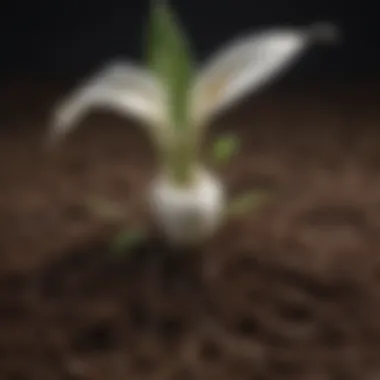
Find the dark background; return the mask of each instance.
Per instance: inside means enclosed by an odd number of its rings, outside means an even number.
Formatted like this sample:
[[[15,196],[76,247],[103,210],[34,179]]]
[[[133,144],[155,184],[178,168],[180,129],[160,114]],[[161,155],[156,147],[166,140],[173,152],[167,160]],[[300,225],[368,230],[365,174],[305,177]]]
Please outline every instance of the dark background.
[[[0,68],[2,78],[20,74],[58,77],[83,75],[109,59],[124,57],[139,59],[141,55],[141,32],[149,4],[147,0],[95,0],[91,1],[77,0],[30,0],[18,1],[4,1],[0,7]],[[295,70],[296,75],[323,76],[346,79],[356,76],[372,76],[380,71],[380,29],[378,21],[380,14],[376,1],[342,0],[259,0],[172,0],[172,5],[176,10],[191,37],[199,59],[203,59],[228,39],[263,26],[286,25],[303,25],[318,21],[333,21],[341,28],[344,38],[340,45],[331,49],[316,48]]]

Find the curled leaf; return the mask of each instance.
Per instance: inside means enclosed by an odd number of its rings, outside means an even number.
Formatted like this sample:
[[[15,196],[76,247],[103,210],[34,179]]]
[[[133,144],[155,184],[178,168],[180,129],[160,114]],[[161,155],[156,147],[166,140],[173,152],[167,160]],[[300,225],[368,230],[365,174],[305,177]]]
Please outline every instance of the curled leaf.
[[[258,90],[289,68],[310,45],[319,41],[330,41],[334,34],[334,29],[327,24],[320,24],[309,28],[290,29],[286,28],[263,31],[233,41],[218,53],[205,65],[197,79],[193,91],[192,99],[193,105],[192,112],[194,118],[199,125],[203,125],[217,113],[221,112],[232,106],[248,94]]]
[[[72,130],[87,114],[90,111],[97,108],[114,110],[124,116],[134,118],[147,124],[153,134],[157,134],[156,128],[162,128],[166,123],[165,96],[164,92],[156,78],[147,71],[143,69],[133,65],[125,63],[114,63],[108,65],[76,89],[59,103],[54,111],[50,136],[53,141],[63,136]]]

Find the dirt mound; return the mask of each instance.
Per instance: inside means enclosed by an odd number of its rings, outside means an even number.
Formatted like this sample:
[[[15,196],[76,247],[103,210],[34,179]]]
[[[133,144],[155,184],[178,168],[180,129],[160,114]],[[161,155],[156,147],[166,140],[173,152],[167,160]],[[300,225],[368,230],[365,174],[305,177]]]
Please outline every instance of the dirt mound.
[[[148,238],[123,255],[112,254],[107,245],[118,227],[139,225],[147,220],[144,202],[144,189],[154,169],[151,152],[143,136],[113,117],[98,115],[53,155],[43,152],[38,144],[43,116],[29,110],[29,117],[7,114],[7,121],[16,127],[1,132],[0,155],[5,164],[0,170],[1,185],[0,196],[0,378],[5,380],[170,379],[176,380],[345,379],[376,379],[380,371],[380,169],[380,145],[375,125],[380,115],[368,100],[356,101],[357,109],[350,108],[353,98],[335,93],[302,95],[295,92],[292,97],[265,98],[222,123],[225,129],[233,127],[242,138],[244,150],[222,173],[232,195],[245,189],[260,188],[277,194],[271,202],[230,222],[209,242],[197,251],[181,252],[171,250],[153,230]],[[106,220],[90,212],[85,205],[93,197],[115,201],[126,214],[125,220]]]

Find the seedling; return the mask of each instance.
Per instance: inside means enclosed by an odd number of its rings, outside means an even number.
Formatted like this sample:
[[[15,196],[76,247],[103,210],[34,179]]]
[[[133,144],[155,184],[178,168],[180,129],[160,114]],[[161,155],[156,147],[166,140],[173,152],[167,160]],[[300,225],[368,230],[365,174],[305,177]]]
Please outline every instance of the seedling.
[[[252,190],[242,194],[238,196],[234,199],[230,201],[227,210],[226,215],[228,218],[233,217],[237,217],[241,216],[245,214],[253,209],[255,209],[260,206],[267,202],[271,199],[271,194],[265,192],[261,192],[257,190]]]
[[[130,251],[144,241],[146,237],[146,232],[142,229],[132,229],[128,227],[121,229],[112,241],[111,244],[110,249],[112,253],[118,254]]]
[[[109,108],[126,116],[138,119],[145,127],[158,153],[158,175],[153,181],[148,198],[153,216],[172,244],[190,244],[210,236],[220,226],[226,207],[225,190],[221,180],[200,162],[200,148],[212,119],[217,115],[229,109],[248,94],[258,90],[292,65],[313,42],[331,40],[335,35],[328,24],[302,28],[280,28],[263,31],[236,39],[222,49],[203,68],[197,69],[190,44],[167,2],[158,0],[152,2],[151,13],[148,22],[146,45],[146,68],[127,62],[111,63],[77,89],[56,108],[50,137],[55,141],[70,131],[90,109],[97,107]],[[215,159],[221,164],[235,149],[235,142],[231,140],[221,140],[215,144]]]
[[[240,147],[240,140],[236,135],[230,134],[226,135],[216,138],[216,139],[212,147],[211,154],[211,161],[213,165],[218,168],[222,167],[228,163],[238,152]]]
[[[146,232],[144,228],[138,228],[127,225],[124,225],[117,233],[110,243],[109,247],[111,252],[117,254],[129,251],[131,250],[144,241],[146,237]],[[119,205],[104,199],[90,198],[86,203],[88,209],[91,214],[109,222],[119,222],[125,221],[127,214]]]

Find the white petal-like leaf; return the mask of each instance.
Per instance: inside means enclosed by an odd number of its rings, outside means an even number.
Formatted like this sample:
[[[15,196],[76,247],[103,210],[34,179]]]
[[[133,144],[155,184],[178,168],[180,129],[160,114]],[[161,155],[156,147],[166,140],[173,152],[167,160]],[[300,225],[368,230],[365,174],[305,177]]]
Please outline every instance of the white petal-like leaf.
[[[276,29],[260,32],[234,41],[218,53],[200,72],[194,87],[192,116],[196,123],[203,123],[216,114],[228,108],[245,96],[258,90],[290,66],[310,44],[319,39],[333,37],[334,29],[328,24],[318,24],[318,26],[307,29]]]
[[[76,126],[88,112],[96,108],[107,109],[113,110],[122,115],[141,121],[152,129],[163,127],[165,123],[165,94],[159,83],[153,75],[148,71],[131,64],[123,63],[113,63],[106,66],[82,85],[75,89],[68,97],[58,104],[53,116],[53,122],[51,134],[52,138],[56,139],[66,134]]]

